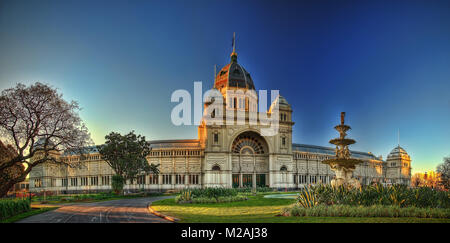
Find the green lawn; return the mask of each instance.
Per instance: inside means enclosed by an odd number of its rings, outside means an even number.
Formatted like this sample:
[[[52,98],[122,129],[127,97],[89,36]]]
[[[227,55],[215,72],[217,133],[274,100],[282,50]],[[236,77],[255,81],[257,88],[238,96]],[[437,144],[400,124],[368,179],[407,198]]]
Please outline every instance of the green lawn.
[[[6,219],[0,221],[0,223],[12,223],[28,217],[42,213],[53,210],[59,208],[57,207],[43,207],[41,208],[32,208],[30,211],[19,214]]]
[[[114,200],[121,199],[128,199],[145,197],[164,196],[160,193],[155,193],[153,194],[132,194],[126,195],[104,194],[89,194],[67,195],[49,196],[45,198],[45,201],[43,196],[33,198],[32,203],[33,205],[46,204],[53,204],[76,203],[84,203],[104,201]]]
[[[213,222],[218,223],[311,223],[416,223],[439,222],[450,223],[450,219],[409,218],[382,218],[338,217],[293,217],[277,216],[280,212],[282,208],[295,202],[294,199],[263,198],[263,195],[249,196],[249,200],[229,203],[205,204],[176,204],[174,199],[168,199],[157,201],[152,203],[152,207],[156,210],[166,215],[178,218],[180,223],[209,223]]]

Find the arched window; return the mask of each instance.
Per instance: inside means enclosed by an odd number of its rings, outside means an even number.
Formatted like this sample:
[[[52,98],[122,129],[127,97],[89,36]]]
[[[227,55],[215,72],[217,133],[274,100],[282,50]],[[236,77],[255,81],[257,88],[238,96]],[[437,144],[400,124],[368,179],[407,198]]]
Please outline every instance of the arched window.
[[[251,154],[265,154],[267,150],[267,145],[263,138],[258,134],[253,132],[245,132],[241,134],[233,141],[232,148],[232,152],[238,154],[247,153],[248,155],[249,151],[249,148],[251,148],[252,152]]]
[[[219,141],[219,137],[218,133],[214,133],[214,142],[216,145]]]
[[[281,165],[280,171],[283,172],[287,172],[287,168],[284,164],[282,167]]]
[[[254,152],[251,148],[247,146],[247,147],[242,148],[241,150],[241,154],[245,154],[249,155],[254,154]]]
[[[221,169],[219,165],[214,165],[212,168],[213,171],[220,171]]]

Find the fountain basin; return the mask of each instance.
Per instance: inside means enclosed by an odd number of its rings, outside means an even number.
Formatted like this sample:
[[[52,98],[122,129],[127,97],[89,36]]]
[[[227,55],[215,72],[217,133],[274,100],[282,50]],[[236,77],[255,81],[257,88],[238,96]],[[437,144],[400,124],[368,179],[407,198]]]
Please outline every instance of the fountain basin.
[[[345,132],[351,129],[351,127],[347,125],[343,124],[342,124],[335,126],[335,129],[339,131],[339,132],[343,131],[341,132]]]
[[[343,145],[345,146],[350,145],[356,143],[356,141],[352,139],[348,139],[336,138],[337,139],[333,139],[328,142],[335,145]]]
[[[349,169],[355,169],[357,164],[361,163],[362,161],[363,160],[355,159],[351,159],[337,158],[335,159],[330,159],[322,161],[322,163],[330,165],[331,168],[333,168],[337,166],[340,166]]]

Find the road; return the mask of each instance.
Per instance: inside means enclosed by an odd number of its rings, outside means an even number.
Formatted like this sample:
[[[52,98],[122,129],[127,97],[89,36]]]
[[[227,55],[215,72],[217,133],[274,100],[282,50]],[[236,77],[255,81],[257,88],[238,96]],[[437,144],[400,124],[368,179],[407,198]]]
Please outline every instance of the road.
[[[26,218],[16,222],[19,223],[169,223],[169,221],[154,215],[150,213],[147,207],[150,202],[166,198],[170,198],[170,196],[165,197],[154,197],[130,199],[125,199],[88,203],[79,203],[61,206],[60,208],[40,214]]]

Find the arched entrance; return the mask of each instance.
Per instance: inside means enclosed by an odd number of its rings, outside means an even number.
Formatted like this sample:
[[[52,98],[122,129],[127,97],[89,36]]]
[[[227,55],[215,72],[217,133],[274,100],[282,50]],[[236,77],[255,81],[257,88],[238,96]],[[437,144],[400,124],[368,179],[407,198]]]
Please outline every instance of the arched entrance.
[[[233,187],[263,187],[268,186],[269,166],[269,153],[268,146],[264,138],[257,133],[252,131],[247,131],[238,135],[234,140],[231,147],[232,157],[232,173]]]

